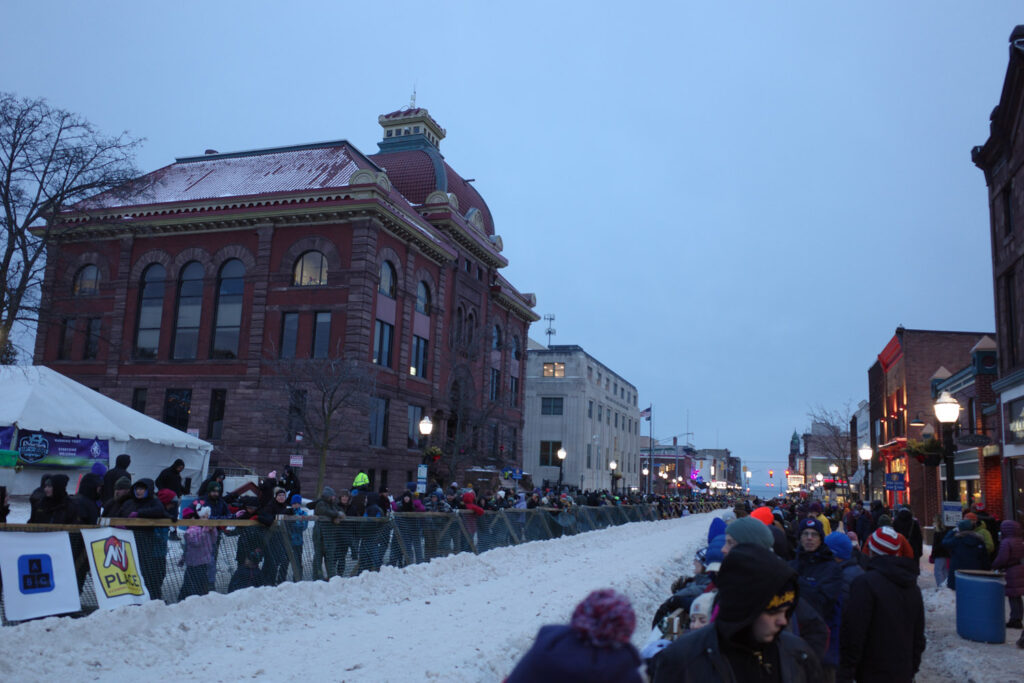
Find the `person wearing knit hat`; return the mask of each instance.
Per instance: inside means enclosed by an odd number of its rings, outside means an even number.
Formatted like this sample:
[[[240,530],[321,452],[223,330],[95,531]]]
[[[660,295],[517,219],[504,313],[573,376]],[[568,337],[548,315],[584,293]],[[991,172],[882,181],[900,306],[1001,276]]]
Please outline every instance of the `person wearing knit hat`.
[[[948,549],[950,556],[947,584],[954,591],[956,587],[956,571],[961,570],[980,570],[989,568],[989,555],[982,538],[974,529],[974,522],[965,518],[959,522],[956,529],[951,529],[942,540],[943,546]]]
[[[287,521],[285,524],[292,550],[290,558],[292,570],[292,578],[293,582],[301,581],[303,577],[303,569],[302,562],[304,534],[309,522],[303,521]],[[290,510],[287,514],[294,517],[304,517],[308,515],[308,511],[302,506],[302,496],[298,494],[293,494],[290,499]]]
[[[890,527],[880,527],[871,534],[866,544],[871,554],[866,572],[851,581],[848,600],[844,602],[842,628],[839,635],[840,661],[837,677],[839,681],[859,681],[912,682],[918,671],[925,646],[923,601],[917,582],[920,567],[915,559],[898,555],[901,535]]]
[[[695,629],[700,628],[706,625],[710,622],[711,613],[717,591],[704,593],[697,597],[692,603],[689,611],[690,617],[690,629]]]
[[[828,519],[823,513],[823,509],[821,503],[818,501],[814,501],[810,504],[809,509],[810,515],[819,521],[822,527],[822,538],[830,533],[831,533],[831,524]]]
[[[842,587],[840,605],[840,609],[844,609],[848,602],[849,591],[853,580],[864,573],[864,569],[861,565],[860,558],[853,555],[853,543],[849,535],[836,530],[825,538],[825,543],[833,553],[836,562],[840,567],[842,578]]]
[[[821,615],[832,634],[822,663],[827,671],[834,670],[838,663],[838,648],[836,642],[841,620],[839,605],[843,588],[842,571],[834,559],[833,553],[825,543],[821,524],[815,517],[807,517],[798,524],[798,539],[799,547],[794,560],[789,563],[798,572],[802,597]]]
[[[973,529],[982,539],[990,556],[995,552],[995,544],[991,533],[984,524],[980,524],[978,515],[972,512],[964,513],[964,520],[970,520],[973,524]]]
[[[726,532],[726,540],[722,550],[723,556],[727,555],[732,548],[742,543],[753,543],[771,549],[774,543],[773,535],[765,524],[752,516],[748,516],[735,520],[728,525]]]
[[[758,519],[766,525],[772,525],[774,517],[771,509],[766,506],[762,506],[753,510],[750,515],[751,518]]]
[[[785,630],[799,597],[800,590],[795,572],[769,549],[749,542],[734,547],[723,561],[719,576],[719,589],[710,626],[688,632],[668,646],[654,661],[653,683],[673,683],[677,681],[787,681],[813,682],[822,680],[822,673],[816,656],[802,639]]]
[[[506,683],[569,683],[577,681],[581,683],[639,683],[644,680],[641,673],[642,661],[639,654],[630,641],[635,625],[635,614],[627,598],[611,590],[593,591],[575,608],[569,625],[547,625],[540,628],[533,645],[523,656],[508,677]]]

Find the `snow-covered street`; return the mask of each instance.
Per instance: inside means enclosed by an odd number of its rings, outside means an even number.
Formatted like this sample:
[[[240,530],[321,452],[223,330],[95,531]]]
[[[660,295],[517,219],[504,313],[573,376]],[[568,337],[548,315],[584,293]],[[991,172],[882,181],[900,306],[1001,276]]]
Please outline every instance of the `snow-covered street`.
[[[499,681],[509,673],[542,624],[566,622],[576,604],[592,590],[611,586],[630,597],[638,618],[633,641],[640,648],[655,609],[669,595],[671,582],[682,573],[690,573],[693,553],[704,544],[712,515],[704,514],[666,521],[631,524],[580,535],[490,551],[479,556],[462,554],[403,569],[387,568],[353,578],[283,585],[275,589],[250,589],[227,595],[213,594],[168,606],[156,603],[95,613],[83,619],[50,618],[0,630],[0,680],[51,681],[55,672],[79,680],[121,680],[131,675],[192,680],[316,678],[335,681]],[[941,683],[1024,683],[1024,652],[1014,647],[1018,631],[1008,631],[1008,643],[998,645],[969,642],[955,635],[955,592],[935,589],[930,565],[923,559],[920,583],[925,600],[928,643],[918,681]]]
[[[93,614],[83,619],[50,618],[0,630],[0,680],[51,681],[56,674],[79,680],[120,680],[140,674],[162,680],[307,679],[338,681],[499,681],[509,673],[542,624],[566,622],[577,603],[593,589],[612,587],[630,597],[638,617],[634,645],[642,646],[653,613],[670,592],[670,583],[690,567],[693,553],[705,543],[711,513],[666,521],[630,524],[566,538],[492,550],[481,555],[462,554],[403,569],[387,568],[353,578],[283,585],[275,589],[249,589],[230,594],[193,597],[172,606],[155,603]]]

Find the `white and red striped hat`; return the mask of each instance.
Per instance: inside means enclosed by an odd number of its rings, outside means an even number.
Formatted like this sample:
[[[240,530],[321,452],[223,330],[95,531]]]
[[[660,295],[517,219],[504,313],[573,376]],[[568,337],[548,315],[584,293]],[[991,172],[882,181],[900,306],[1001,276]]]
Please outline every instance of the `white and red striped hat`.
[[[873,533],[869,537],[866,545],[873,555],[897,555],[901,545],[899,535],[892,527],[885,526],[879,528]]]

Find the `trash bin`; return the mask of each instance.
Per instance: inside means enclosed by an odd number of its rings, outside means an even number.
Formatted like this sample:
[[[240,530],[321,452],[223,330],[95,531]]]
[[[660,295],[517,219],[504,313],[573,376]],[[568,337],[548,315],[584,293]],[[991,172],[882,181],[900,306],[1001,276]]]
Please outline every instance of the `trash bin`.
[[[974,641],[989,643],[1005,643],[1006,637],[1004,597],[1005,587],[1005,577],[998,572],[974,570],[957,570],[956,575],[956,618],[957,634],[962,638]]]

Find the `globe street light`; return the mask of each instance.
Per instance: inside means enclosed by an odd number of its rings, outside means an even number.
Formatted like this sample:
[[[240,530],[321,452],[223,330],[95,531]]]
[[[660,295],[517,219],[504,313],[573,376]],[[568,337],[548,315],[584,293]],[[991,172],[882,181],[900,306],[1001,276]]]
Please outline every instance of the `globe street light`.
[[[615,471],[617,467],[617,463],[613,460],[614,461],[609,462],[609,468],[611,471],[611,478],[612,494],[614,497],[616,488],[615,483]]]
[[[562,447],[560,447],[556,454],[559,461],[559,469],[558,492],[561,493],[562,484],[563,478],[563,465],[564,461],[567,456],[567,451]]]
[[[642,469],[642,474],[644,477],[645,492],[648,496],[650,493],[650,480],[648,476],[650,472],[649,467],[645,466]]]
[[[953,424],[959,419],[960,406],[956,399],[947,391],[943,391],[936,400],[934,406],[936,417],[942,425],[942,436],[946,476],[946,501],[951,502],[960,500],[959,488],[954,477],[954,469],[955,449],[953,441]]]
[[[867,444],[862,444],[858,450],[858,456],[864,464],[865,470],[865,486],[866,496],[870,501],[871,495],[871,487],[870,483],[871,469],[871,461],[873,456],[873,452],[871,446]]]
[[[822,487],[822,483],[824,478],[822,472],[821,474],[820,472],[816,474],[815,478],[817,482],[817,485],[819,489]],[[819,490],[819,496],[821,495]]]

